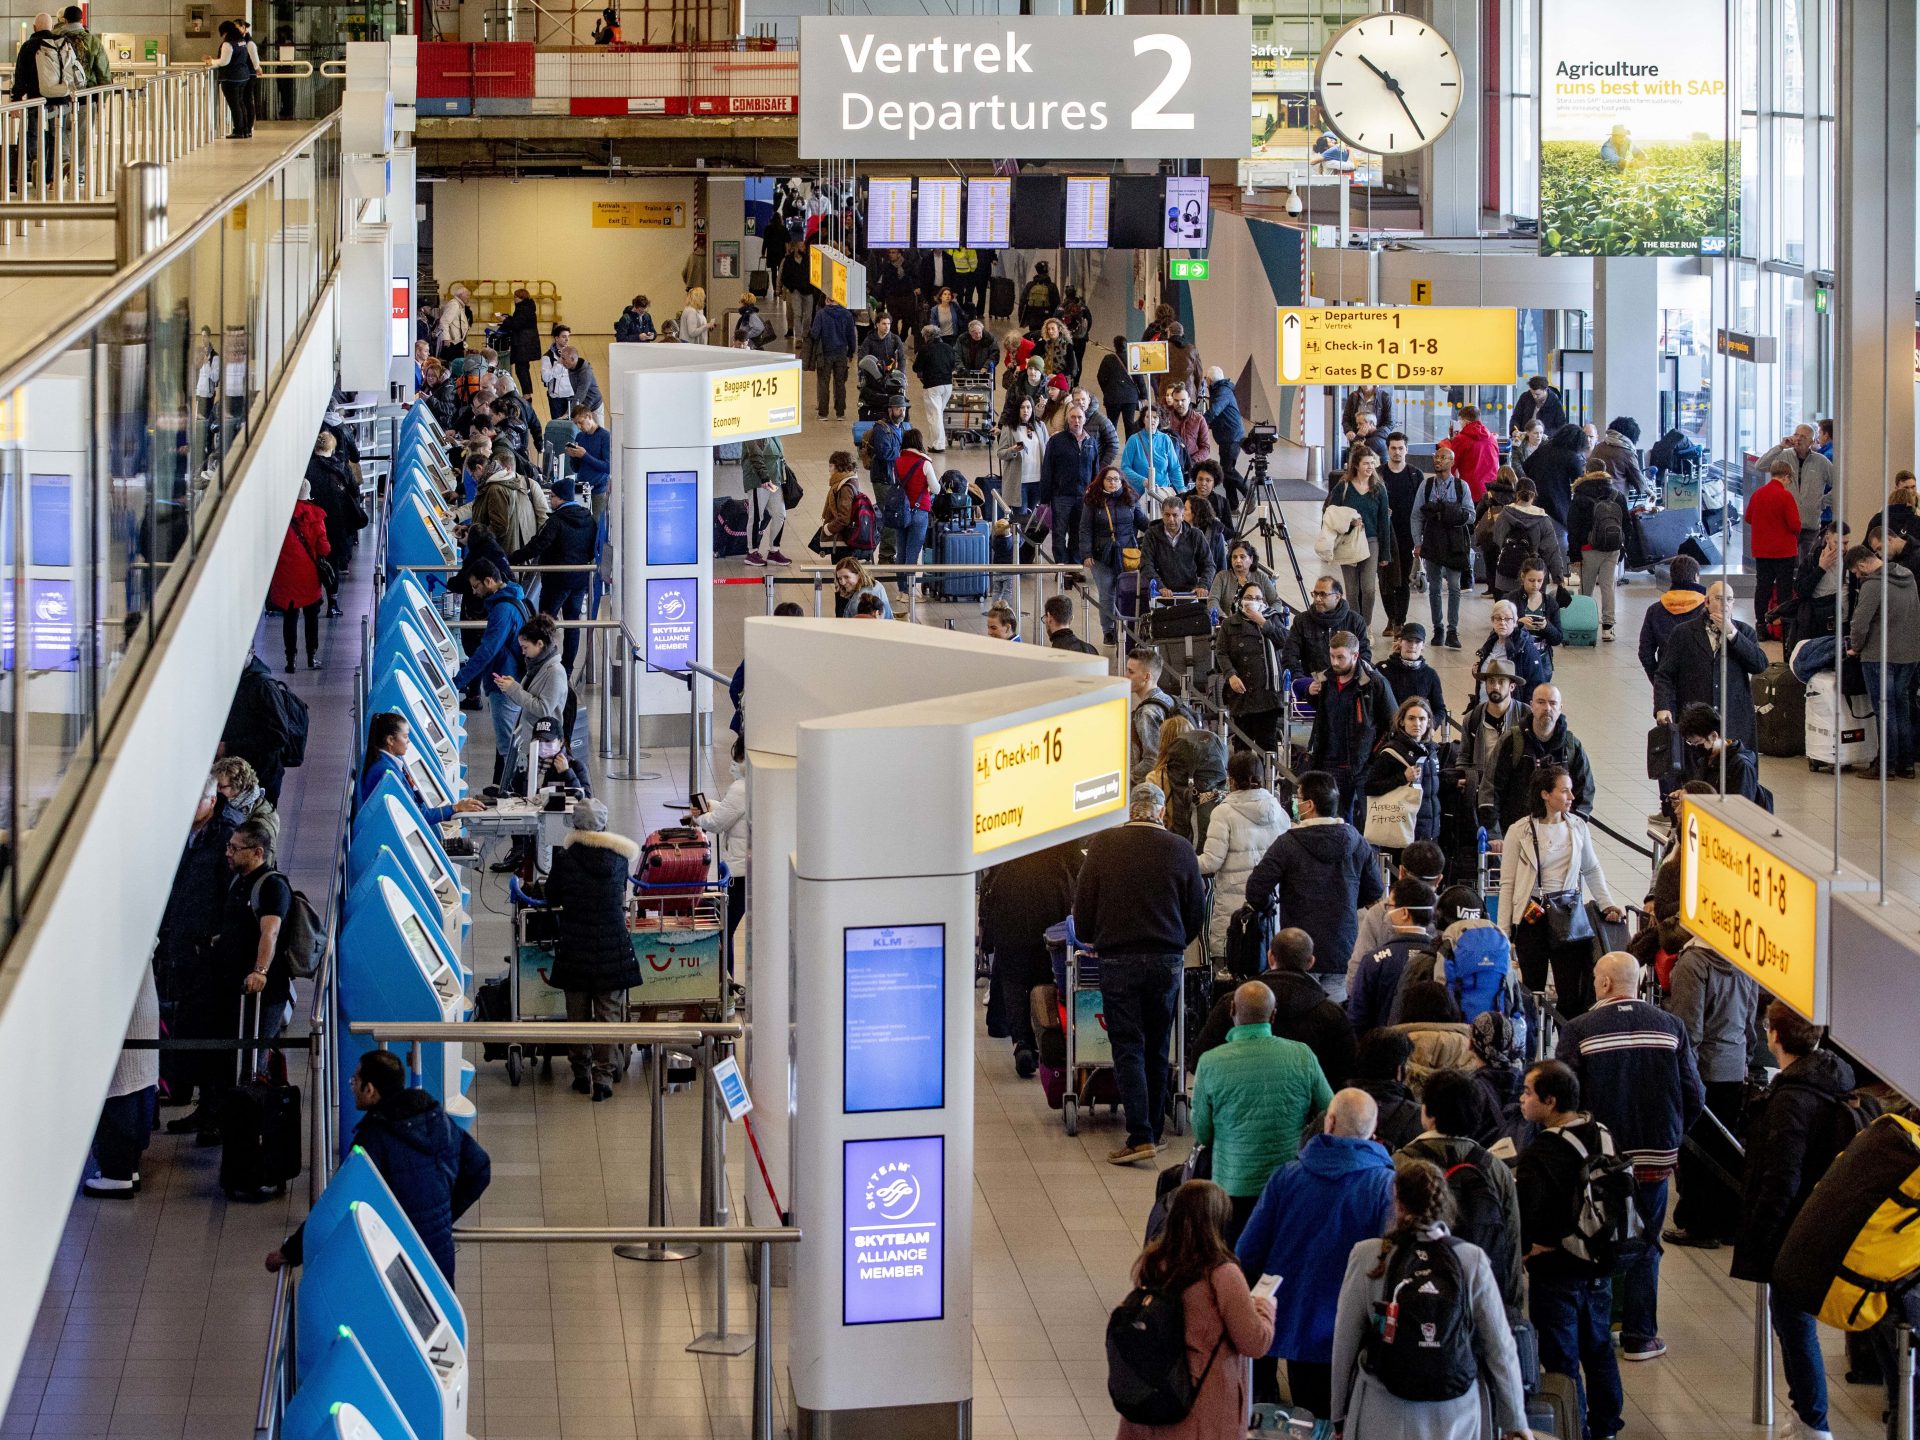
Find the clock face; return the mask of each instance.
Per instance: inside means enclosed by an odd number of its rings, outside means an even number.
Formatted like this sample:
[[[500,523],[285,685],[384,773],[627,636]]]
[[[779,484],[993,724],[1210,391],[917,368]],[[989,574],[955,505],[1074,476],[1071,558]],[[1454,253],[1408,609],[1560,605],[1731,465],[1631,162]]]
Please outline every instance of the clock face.
[[[1345,26],[1334,35],[1319,58],[1316,70],[1316,94],[1324,119],[1346,144],[1377,154],[1400,154],[1419,150],[1433,143],[1447,128],[1462,101],[1460,67],[1451,43],[1432,25],[1402,13],[1374,13]]]

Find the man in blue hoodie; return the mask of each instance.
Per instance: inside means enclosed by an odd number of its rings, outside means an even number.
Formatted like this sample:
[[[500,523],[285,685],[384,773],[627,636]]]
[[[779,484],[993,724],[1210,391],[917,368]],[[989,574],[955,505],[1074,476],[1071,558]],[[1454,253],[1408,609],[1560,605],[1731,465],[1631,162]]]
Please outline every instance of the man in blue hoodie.
[[[498,569],[485,560],[472,562],[467,568],[471,593],[486,606],[486,627],[479,642],[453,679],[453,688],[460,692],[477,680],[487,697],[496,743],[493,777],[497,784],[506,755],[510,754],[520,709],[497,686],[493,677],[497,673],[515,677],[519,672],[519,652],[515,642],[520,629],[531,616],[521,585],[503,579]]]
[[[590,493],[590,508],[596,524],[604,513],[610,482],[610,432],[599,423],[592,408],[577,404],[570,413],[577,432],[565,452],[573,460],[575,479]]]
[[[1252,1282],[1264,1275],[1276,1275],[1274,1339],[1268,1356],[1254,1361],[1255,1399],[1266,1404],[1277,1400],[1278,1359],[1286,1359],[1291,1403],[1321,1417],[1330,1414],[1334,1321],[1349,1254],[1355,1244],[1384,1235],[1394,1217],[1394,1168],[1389,1150],[1372,1138],[1378,1115],[1373,1098],[1350,1087],[1335,1093],[1325,1116],[1323,1133],[1311,1137],[1296,1159],[1273,1174],[1257,1202],[1236,1246],[1237,1257]]]

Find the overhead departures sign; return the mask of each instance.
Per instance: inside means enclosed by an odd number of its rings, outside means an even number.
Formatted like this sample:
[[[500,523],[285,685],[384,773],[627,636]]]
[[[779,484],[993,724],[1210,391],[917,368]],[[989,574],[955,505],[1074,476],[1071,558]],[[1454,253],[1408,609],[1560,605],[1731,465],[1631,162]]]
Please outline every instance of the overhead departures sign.
[[[1684,927],[1813,1023],[1826,1023],[1826,945],[1828,930],[1828,884],[1823,875],[1782,851],[1801,848],[1788,838],[1783,844],[1762,843],[1734,822],[1737,818],[1761,832],[1776,825],[1764,810],[1750,802],[1716,800],[1710,805],[1689,798],[1682,807],[1681,918]]]
[[[1127,702],[1119,698],[976,737],[973,749],[973,849],[976,855],[1057,830],[1124,808],[1127,797]]]
[[[1379,383],[1425,385],[1441,384],[1514,385],[1518,375],[1517,312],[1512,308],[1440,308],[1423,306],[1372,309],[1350,308],[1280,308],[1277,313],[1277,372],[1282,383],[1340,385]]]
[[[800,368],[796,363],[760,370],[740,372],[720,372],[713,375],[711,435],[715,441],[789,433],[799,430]]]

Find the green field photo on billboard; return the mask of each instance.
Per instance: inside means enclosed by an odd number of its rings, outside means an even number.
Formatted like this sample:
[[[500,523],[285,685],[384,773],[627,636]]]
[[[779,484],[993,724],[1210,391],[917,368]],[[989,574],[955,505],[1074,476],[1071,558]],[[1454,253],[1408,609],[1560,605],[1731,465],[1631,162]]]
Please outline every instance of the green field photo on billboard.
[[[1635,149],[1624,167],[1605,155],[1600,145],[1575,141],[1550,141],[1542,144],[1540,174],[1540,254],[1582,256],[1723,254],[1738,234],[1738,193],[1728,176],[1738,176],[1739,145],[1704,139],[1677,143],[1656,143]]]

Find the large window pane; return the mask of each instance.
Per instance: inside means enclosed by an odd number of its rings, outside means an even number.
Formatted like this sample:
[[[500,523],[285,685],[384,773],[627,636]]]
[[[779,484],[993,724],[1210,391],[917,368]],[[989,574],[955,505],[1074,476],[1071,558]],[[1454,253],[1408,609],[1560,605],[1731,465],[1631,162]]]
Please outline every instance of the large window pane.
[[[1780,321],[1780,354],[1777,368],[1780,386],[1780,410],[1781,434],[1787,434],[1797,425],[1810,418],[1804,395],[1804,282],[1801,277],[1781,275],[1777,279],[1782,299]]]
[[[1776,224],[1774,243],[1774,257],[1795,265],[1804,264],[1805,210],[1807,204],[1804,121],[1795,115],[1775,120],[1775,150],[1779,163],[1774,183]]]

